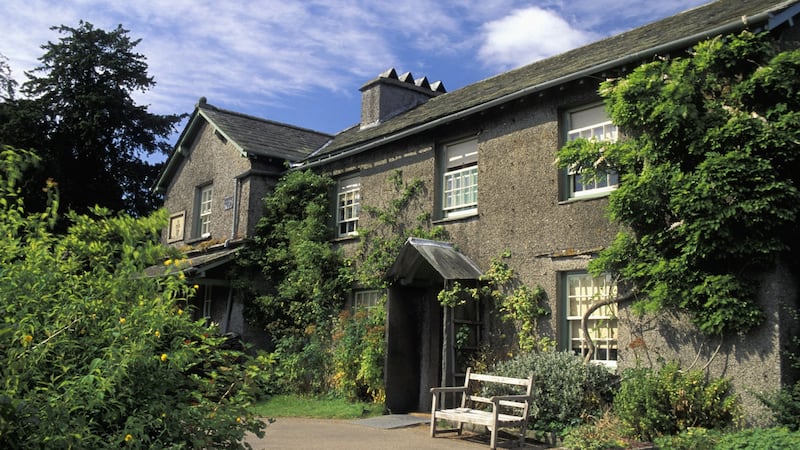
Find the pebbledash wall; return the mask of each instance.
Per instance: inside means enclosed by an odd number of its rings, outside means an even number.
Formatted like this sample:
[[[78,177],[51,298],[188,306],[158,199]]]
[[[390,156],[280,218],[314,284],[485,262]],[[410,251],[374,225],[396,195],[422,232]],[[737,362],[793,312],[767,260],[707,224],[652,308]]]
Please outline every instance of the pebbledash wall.
[[[577,82],[567,88],[523,98],[509,104],[322,166],[322,170],[339,178],[357,174],[361,180],[361,205],[386,206],[395,194],[389,187],[389,177],[401,169],[404,181],[423,180],[425,188],[422,202],[414,203],[406,217],[413,218],[426,212],[436,217],[437,153],[443,144],[471,137],[478,139],[478,215],[452,220],[434,220],[435,224],[444,225],[457,248],[486,271],[491,260],[505,251],[511,251],[509,263],[525,285],[542,287],[546,291],[551,316],[541,324],[540,331],[556,339],[564,335],[565,309],[562,304],[561,275],[573,271],[584,271],[595,252],[609,244],[619,230],[605,215],[607,197],[565,202],[560,188],[564,173],[555,167],[556,151],[564,142],[563,123],[564,111],[597,102],[597,85]],[[654,317],[639,317],[624,305],[619,308],[618,370],[642,365],[656,367],[666,361],[679,361],[683,367],[707,368],[710,375],[731,378],[738,394],[742,396],[748,423],[755,425],[767,425],[771,417],[753,394],[777,389],[789,372],[786,354],[795,325],[787,323],[785,306],[795,305],[796,293],[795,282],[786,271],[766,274],[761,299],[767,318],[759,329],[745,336],[729,336],[722,339],[704,337],[691,326],[687,318],[665,312]],[[343,239],[338,242],[347,253],[353,253],[357,240]],[[369,218],[363,213],[359,218],[359,227],[370,227]]]

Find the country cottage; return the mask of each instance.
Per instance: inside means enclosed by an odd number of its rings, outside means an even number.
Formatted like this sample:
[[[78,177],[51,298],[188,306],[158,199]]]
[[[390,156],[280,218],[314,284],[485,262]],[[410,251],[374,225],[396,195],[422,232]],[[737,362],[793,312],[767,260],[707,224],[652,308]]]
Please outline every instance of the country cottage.
[[[786,43],[800,40],[796,23],[800,2],[721,0],[446,93],[443,85],[390,69],[362,86],[361,122],[334,136],[240,115],[212,107],[201,100],[156,186],[166,194],[165,206],[173,216],[163,241],[189,250],[196,281],[202,285],[197,310],[226,326],[222,329],[250,333],[241,315],[241,303],[219,272],[259,215],[259,200],[290,162],[296,170],[310,168],[333,176],[338,181],[330,207],[337,245],[351,255],[356,249],[359,228],[370,225],[359,205],[383,205],[390,201],[389,178],[400,173],[405,180],[421,179],[425,193],[409,217],[427,214],[433,225],[442,225],[450,236],[449,243],[410,238],[388,275],[386,380],[386,404],[393,412],[429,409],[428,388],[458,377],[463,370],[452,348],[454,328],[463,327],[474,348],[490,337],[493,325],[488,305],[475,304],[451,312],[437,303],[437,293],[454,281],[475,282],[493,258],[509,250],[509,263],[526,285],[543,288],[550,314],[540,325],[540,332],[556,340],[559,348],[584,354],[587,342],[579,327],[583,310],[598,297],[612,295],[616,288],[609,277],[594,278],[586,273],[587,263],[613,239],[618,230],[605,216],[608,195],[620,182],[614,173],[590,183],[553,165],[557,149],[572,138],[586,136],[615,140],[620,132],[609,120],[596,92],[601,79],[623,75],[639,64],[660,56],[680,55],[700,40],[745,30],[768,31]],[[730,377],[744,400],[751,423],[760,423],[760,407],[752,392],[775,388],[796,378],[786,354],[798,328],[784,307],[798,307],[796,279],[780,270],[765,276],[759,298],[768,320],[748,336],[705,337],[694,330],[684,318],[670,313],[648,318],[632,314],[626,306],[599,309],[591,319],[592,339],[597,347],[590,358],[615,370],[660,360],[680,360],[685,367],[702,360],[712,375]],[[369,302],[383,293],[354,288],[355,303]]]

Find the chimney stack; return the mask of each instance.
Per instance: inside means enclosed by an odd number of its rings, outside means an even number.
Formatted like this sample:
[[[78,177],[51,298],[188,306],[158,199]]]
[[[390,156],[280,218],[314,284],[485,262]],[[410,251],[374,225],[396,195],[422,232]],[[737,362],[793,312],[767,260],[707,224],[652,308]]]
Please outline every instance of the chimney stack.
[[[361,122],[360,128],[363,129],[378,125],[382,122],[407,111],[425,102],[431,98],[446,92],[441,80],[430,84],[426,77],[415,80],[409,71],[399,76],[393,67],[365,84],[359,89],[362,93]]]

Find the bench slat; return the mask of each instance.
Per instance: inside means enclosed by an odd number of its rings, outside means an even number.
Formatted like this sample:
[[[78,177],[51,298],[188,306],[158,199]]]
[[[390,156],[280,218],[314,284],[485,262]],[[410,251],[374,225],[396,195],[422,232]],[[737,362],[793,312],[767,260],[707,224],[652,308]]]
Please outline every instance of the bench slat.
[[[483,374],[479,374],[471,373],[470,376],[470,380],[475,380],[480,381],[514,385],[525,386],[529,385],[529,380],[525,379],[515,378],[499,376]]]

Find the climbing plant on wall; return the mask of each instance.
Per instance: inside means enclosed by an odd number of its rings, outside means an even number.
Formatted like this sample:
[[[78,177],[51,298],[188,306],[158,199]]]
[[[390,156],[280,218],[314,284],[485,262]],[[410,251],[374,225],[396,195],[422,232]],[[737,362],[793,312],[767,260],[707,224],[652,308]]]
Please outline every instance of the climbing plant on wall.
[[[521,283],[515,272],[508,264],[508,260],[511,256],[511,252],[505,251],[498,257],[492,259],[489,269],[480,277],[481,286],[473,288],[468,288],[457,282],[453,283],[450,288],[440,291],[438,295],[438,301],[442,306],[451,307],[456,307],[468,301],[490,300],[499,310],[502,320],[511,322],[515,329],[519,351],[526,352],[548,350],[552,350],[555,343],[551,338],[538,334],[538,323],[541,318],[548,316],[550,312],[546,305],[546,292],[539,286],[531,287]]]
[[[594,177],[613,169],[620,174],[620,187],[610,194],[608,210],[611,218],[624,226],[614,242],[590,266],[591,271],[618,274],[637,294],[634,305],[637,310],[652,312],[667,307],[687,312],[700,330],[708,333],[745,332],[761,322],[763,315],[755,300],[759,274],[771,268],[778,258],[798,249],[798,213],[800,209],[800,68],[800,50],[783,48],[767,35],[744,32],[735,36],[719,37],[699,43],[686,56],[659,59],[641,66],[624,77],[603,82],[600,91],[612,120],[626,136],[615,143],[581,140],[569,142],[557,155],[560,166],[581,172],[582,177]]]

